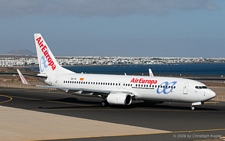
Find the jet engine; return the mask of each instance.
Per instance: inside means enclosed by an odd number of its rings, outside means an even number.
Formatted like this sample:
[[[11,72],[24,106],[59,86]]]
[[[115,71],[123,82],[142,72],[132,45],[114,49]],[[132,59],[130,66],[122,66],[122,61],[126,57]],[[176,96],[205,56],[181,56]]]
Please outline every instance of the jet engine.
[[[110,105],[130,105],[132,102],[132,96],[126,93],[112,93],[111,95],[110,93],[106,99],[107,101]]]

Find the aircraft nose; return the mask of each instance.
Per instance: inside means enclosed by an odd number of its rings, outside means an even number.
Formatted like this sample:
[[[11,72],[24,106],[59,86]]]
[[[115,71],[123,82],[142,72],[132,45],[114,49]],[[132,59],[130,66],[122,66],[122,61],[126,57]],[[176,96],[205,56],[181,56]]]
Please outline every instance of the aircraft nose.
[[[216,95],[216,93],[210,89],[209,94],[210,98],[214,98]]]

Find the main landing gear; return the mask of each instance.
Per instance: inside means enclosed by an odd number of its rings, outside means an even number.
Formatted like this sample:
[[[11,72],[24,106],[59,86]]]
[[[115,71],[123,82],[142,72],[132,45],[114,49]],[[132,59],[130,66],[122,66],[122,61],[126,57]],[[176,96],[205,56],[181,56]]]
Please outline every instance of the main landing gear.
[[[106,107],[108,104],[109,103],[105,100],[101,102],[101,106],[104,107]]]
[[[193,106],[191,106],[191,110],[195,110],[195,107]]]

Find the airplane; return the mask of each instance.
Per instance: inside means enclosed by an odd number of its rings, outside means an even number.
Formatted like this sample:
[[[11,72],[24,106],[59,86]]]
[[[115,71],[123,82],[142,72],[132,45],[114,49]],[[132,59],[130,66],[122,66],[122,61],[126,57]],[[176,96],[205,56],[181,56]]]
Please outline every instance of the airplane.
[[[29,84],[25,78],[19,70],[18,68],[17,70],[18,74],[23,84],[29,85]]]
[[[215,97],[216,93],[211,90],[204,84],[195,80],[172,77],[161,77],[153,76],[155,77],[144,76],[122,75],[95,74],[77,73],[69,70],[59,65],[51,51],[49,47],[40,33],[35,33],[34,37],[38,59],[39,67],[39,71],[40,73],[35,77],[39,77],[39,81],[40,80],[48,85],[35,85],[36,87],[49,88],[55,88],[64,92],[76,95],[85,96],[90,96],[99,97],[103,99],[101,103],[102,106],[111,105],[131,105],[133,100],[142,100],[146,102],[152,102],[156,104],[166,102],[175,102],[190,103],[191,110],[194,110],[196,105],[201,105],[205,102]],[[29,85],[19,70],[18,71],[19,75],[21,79],[24,84]]]
[[[155,76],[154,75],[151,69],[149,67],[149,76],[151,77]],[[124,73],[125,76],[128,74]]]
[[[151,69],[149,67],[149,76],[151,77],[155,76],[154,75]]]

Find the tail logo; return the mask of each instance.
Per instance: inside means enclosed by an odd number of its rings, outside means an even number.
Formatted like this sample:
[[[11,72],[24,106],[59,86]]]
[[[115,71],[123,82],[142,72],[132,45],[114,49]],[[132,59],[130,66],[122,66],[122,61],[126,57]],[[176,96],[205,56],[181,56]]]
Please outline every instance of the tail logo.
[[[40,72],[44,72],[44,69],[48,67],[48,65],[45,57],[43,55],[40,60],[40,64],[38,65],[40,65],[39,69],[40,67]]]
[[[37,37],[39,38],[36,38],[36,40],[41,50],[44,55],[44,56],[41,57],[40,64],[41,62],[40,66],[41,72],[45,70],[43,69],[46,68],[49,66],[50,66],[52,70],[55,70],[56,68],[56,66],[51,57],[48,51],[48,49],[47,45],[44,45],[43,42],[44,42],[42,38],[41,37]],[[43,67],[42,69],[42,65],[44,65],[44,68]],[[48,65],[45,63],[48,62]]]

